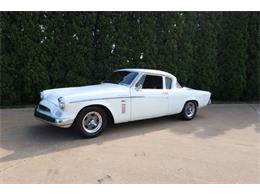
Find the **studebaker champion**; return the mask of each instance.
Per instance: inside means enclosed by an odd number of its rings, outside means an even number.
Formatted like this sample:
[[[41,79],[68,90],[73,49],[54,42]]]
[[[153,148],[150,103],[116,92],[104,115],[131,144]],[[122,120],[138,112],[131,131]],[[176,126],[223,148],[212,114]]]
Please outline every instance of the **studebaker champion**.
[[[110,120],[114,124],[137,120],[157,117],[169,115],[178,114],[185,120],[190,120],[194,118],[198,108],[202,108],[210,103],[211,92],[206,91],[196,90],[180,86],[175,76],[163,71],[144,69],[122,69],[114,71],[103,83],[96,85],[53,89],[45,90],[40,93],[41,100],[35,111],[34,115],[38,118],[53,125],[66,128],[71,127],[80,132],[85,137],[90,138],[100,135]]]

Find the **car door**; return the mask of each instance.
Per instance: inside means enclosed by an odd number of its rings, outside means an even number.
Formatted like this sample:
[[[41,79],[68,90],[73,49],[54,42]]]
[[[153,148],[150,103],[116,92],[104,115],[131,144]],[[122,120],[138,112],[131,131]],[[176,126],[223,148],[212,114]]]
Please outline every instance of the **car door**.
[[[131,120],[136,120],[149,118],[161,116],[169,114],[168,113],[168,93],[164,86],[165,85],[164,81],[163,76],[145,74],[143,75],[142,75],[138,82],[132,87],[130,91],[131,93]]]

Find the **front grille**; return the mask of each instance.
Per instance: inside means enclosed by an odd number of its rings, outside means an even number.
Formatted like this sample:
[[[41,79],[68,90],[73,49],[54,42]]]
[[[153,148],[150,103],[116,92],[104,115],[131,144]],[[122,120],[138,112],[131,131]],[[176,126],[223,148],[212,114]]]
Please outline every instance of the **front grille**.
[[[48,112],[50,112],[50,109],[45,106],[41,105],[40,104],[38,108],[41,110]]]
[[[56,123],[56,120],[53,118],[49,116],[37,111],[36,109],[34,115],[39,118],[45,120],[49,122]]]

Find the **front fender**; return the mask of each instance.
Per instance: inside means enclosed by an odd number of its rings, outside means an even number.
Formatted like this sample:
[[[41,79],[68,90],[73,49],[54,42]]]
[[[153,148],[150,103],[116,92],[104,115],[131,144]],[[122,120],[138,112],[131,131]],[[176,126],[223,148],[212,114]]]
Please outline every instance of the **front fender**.
[[[73,115],[76,119],[76,117],[80,111],[86,107],[93,106],[103,106],[107,108],[111,113],[114,120],[114,123],[117,123],[126,122],[130,120],[130,98],[114,98],[116,99],[98,100],[93,100],[81,102],[69,103],[66,108],[67,114]],[[123,108],[124,106],[124,110]]]

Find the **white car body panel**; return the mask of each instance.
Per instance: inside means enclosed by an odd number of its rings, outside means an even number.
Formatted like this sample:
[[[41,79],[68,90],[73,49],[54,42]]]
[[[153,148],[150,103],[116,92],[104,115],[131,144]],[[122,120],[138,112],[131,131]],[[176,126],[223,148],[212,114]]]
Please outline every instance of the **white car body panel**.
[[[169,111],[168,112],[169,107],[168,94],[164,94],[164,90],[143,89],[141,90],[131,89],[131,96],[137,97],[135,98],[131,98],[131,108],[132,112],[131,113],[131,120],[136,120],[143,119],[160,116],[167,115]]]
[[[191,100],[198,102],[198,108],[201,108],[207,105],[210,101],[211,93],[206,91],[190,89],[185,87],[181,88],[176,88],[177,78],[168,73],[161,71],[145,69],[122,69],[122,70],[139,72],[137,77],[136,77],[131,85],[127,86],[116,84],[105,83],[101,84],[88,86],[52,89],[41,92],[42,99],[39,104],[49,109],[50,111],[41,110],[38,106],[35,111],[42,116],[38,116],[36,117],[43,119],[50,117],[54,120],[55,125],[62,127],[70,127],[80,111],[87,106],[99,105],[104,107],[111,112],[115,123],[121,123],[131,121],[157,117],[175,114],[177,114],[181,112],[185,103]],[[163,89],[137,89],[135,86],[136,82],[140,79],[143,74],[163,76]],[[165,77],[172,79],[172,88],[166,90]],[[59,106],[58,98],[62,98],[65,103],[65,108],[61,109]]]

